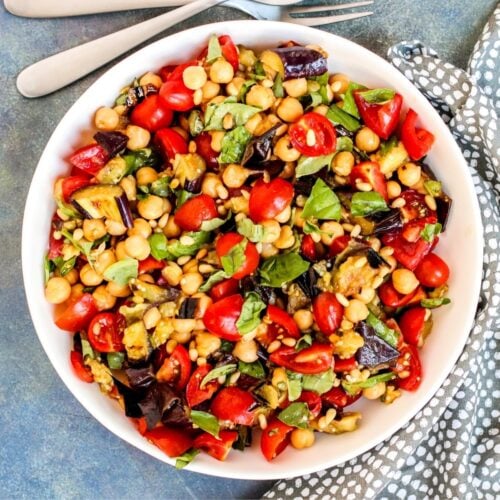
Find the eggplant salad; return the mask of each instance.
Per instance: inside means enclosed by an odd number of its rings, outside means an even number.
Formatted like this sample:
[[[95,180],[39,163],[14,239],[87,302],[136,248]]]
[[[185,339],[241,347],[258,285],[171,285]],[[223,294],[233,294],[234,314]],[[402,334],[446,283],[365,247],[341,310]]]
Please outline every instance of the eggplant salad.
[[[82,382],[97,383],[101,391],[117,401],[141,434],[184,468],[201,451],[223,462],[233,447],[242,451],[258,438],[264,459],[271,461],[289,445],[301,450],[312,446],[318,433],[336,434],[356,430],[362,415],[350,407],[361,397],[390,404],[405,391],[417,391],[423,377],[419,353],[432,327],[432,310],[446,304],[450,269],[434,251],[445,225],[452,202],[424,160],[434,141],[433,133],[419,126],[417,115],[392,88],[368,88],[344,74],[328,72],[327,55],[322,48],[290,42],[260,52],[235,44],[229,36],[213,36],[194,59],[143,74],[120,91],[115,103],[95,110],[93,141],[75,150],[69,159],[71,172],[54,183],[55,210],[45,262],[46,299],[55,306],[55,325],[74,334],[69,361]]]

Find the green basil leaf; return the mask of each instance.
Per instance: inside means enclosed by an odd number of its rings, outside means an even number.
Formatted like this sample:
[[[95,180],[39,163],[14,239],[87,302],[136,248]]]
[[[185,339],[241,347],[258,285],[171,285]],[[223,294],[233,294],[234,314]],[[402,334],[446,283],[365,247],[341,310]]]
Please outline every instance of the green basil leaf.
[[[238,163],[241,161],[247,145],[253,135],[242,125],[241,125],[228,132],[225,133],[222,140],[221,149],[218,159],[219,163],[223,164]]]
[[[260,242],[264,239],[265,229],[263,225],[253,223],[253,221],[247,217],[237,221],[237,229],[238,233],[245,237],[250,241],[254,243]]]
[[[151,255],[157,260],[161,260],[167,258],[168,253],[167,246],[167,240],[166,236],[162,233],[153,233],[148,240],[151,250]]]
[[[426,224],[423,230],[422,230],[420,234],[423,240],[430,243],[433,241],[436,236],[440,234],[442,229],[442,225],[440,223],[436,223],[434,224]]]
[[[284,423],[291,426],[304,429],[308,427],[308,423],[310,414],[307,404],[302,402],[295,402],[292,403],[278,414],[278,419]]]
[[[253,377],[258,379],[262,379],[266,377],[266,373],[260,361],[258,360],[252,363],[246,363],[242,361],[238,361],[238,370],[242,373]]]
[[[374,329],[376,334],[385,341],[393,347],[397,347],[398,342],[399,338],[399,334],[397,331],[390,328],[382,321],[370,312],[365,322]]]
[[[81,337],[82,355],[84,361],[86,357],[93,359],[97,358],[96,357],[95,353],[89,342],[87,338]]]
[[[237,97],[237,101],[242,103],[245,99],[246,95],[252,86],[256,84],[257,83],[256,81],[252,79],[253,80],[246,80],[242,85],[240,89]]]
[[[194,196],[194,194],[186,190],[180,189],[175,192],[176,198],[176,207],[177,209],[181,207],[187,200]]]
[[[346,136],[339,136],[341,137],[337,137],[336,149],[336,153],[343,151],[347,151],[352,152],[353,150],[353,142],[351,138]]]
[[[357,131],[361,126],[359,121],[351,115],[339,107],[335,104],[332,104],[329,108],[326,117],[336,125],[340,125],[347,129],[348,131],[353,132]]]
[[[182,455],[176,458],[175,468],[179,470],[182,469],[192,462],[196,456],[200,453],[200,450],[192,448],[186,452]]]
[[[157,196],[164,197],[168,197],[171,193],[170,184],[171,178],[167,176],[163,176],[165,177],[160,177],[151,184],[149,192]]]
[[[227,340],[223,339],[221,339],[221,346],[220,348],[221,352],[225,353],[229,353],[233,351],[234,348],[233,343]]]
[[[359,94],[367,103],[372,104],[382,104],[393,99],[396,93],[393,89],[385,88],[378,88],[359,92]]]
[[[339,220],[341,216],[341,207],[339,199],[331,188],[321,179],[317,179],[305,204],[301,216],[303,218],[313,217],[319,219]]]
[[[153,167],[157,165],[160,161],[159,156],[150,148],[144,148],[137,150],[133,151],[129,151],[123,157],[126,163],[126,171],[125,175],[129,175],[132,174],[140,168],[145,166],[149,166]]]
[[[130,258],[126,258],[118,261],[106,268],[103,275],[106,280],[111,281],[121,286],[127,285],[130,280],[138,277],[138,260]]]
[[[360,382],[350,383],[346,381],[342,381],[342,386],[346,392],[350,395],[354,395],[358,393],[362,389],[370,388],[381,382],[386,382],[391,380],[395,378],[395,374],[391,372],[387,373],[382,373],[371,377],[364,381]]]
[[[255,63],[254,67],[254,71],[257,76],[266,78],[266,74],[262,61],[258,60]]]
[[[428,181],[424,181],[424,188],[426,192],[430,195],[434,197],[439,197],[442,193],[442,183],[438,181],[434,180],[426,180]]]
[[[333,158],[334,154],[333,153],[328,155],[313,157],[301,156],[298,161],[295,173],[297,178],[303,177],[303,176],[315,174],[325,167],[329,167]]]
[[[334,384],[335,376],[332,369],[326,371],[319,374],[311,375],[303,375],[302,382],[303,390],[307,390],[315,392],[320,395],[327,392],[332,388]]]
[[[321,234],[323,233],[318,226],[308,220],[306,220],[304,224],[303,230],[304,234],[309,234],[316,233]]]
[[[124,361],[125,355],[123,352],[111,352],[107,354],[107,360],[109,368],[112,369],[120,370],[122,367]]]
[[[220,429],[218,419],[213,415],[207,412],[195,410],[191,410],[190,415],[192,422],[204,431],[214,436],[218,438]]]
[[[343,111],[359,119],[360,118],[359,111],[355,102],[353,92],[355,90],[362,90],[367,88],[362,85],[358,84],[354,82],[350,82],[344,96],[343,103]]]
[[[199,293],[200,292],[204,293],[210,290],[216,284],[228,278],[227,274],[222,270],[219,270],[214,273],[209,276],[209,277],[202,285],[199,289]]]
[[[44,280],[45,284],[47,283],[50,277],[51,272],[53,272],[54,268],[54,262],[49,259],[47,253],[44,258],[43,266],[44,270]]]
[[[299,351],[311,346],[312,344],[312,336],[309,334],[304,334],[297,342],[295,346],[295,351]]]
[[[212,231],[216,229],[226,223],[231,217],[231,212],[229,212],[227,217],[225,219],[217,218],[218,217],[208,220],[204,220],[201,225],[200,229],[203,231],[207,232]]]
[[[288,390],[288,398],[290,402],[295,401],[301,396],[302,390],[302,375],[298,373],[286,370],[288,382],[287,386]]]
[[[210,232],[200,231],[198,232],[189,232],[184,235],[184,242],[188,236],[189,238],[190,244],[184,244],[179,241],[181,240],[173,240],[168,244],[166,236],[162,233],[155,233],[148,238],[151,250],[151,255],[158,260],[174,260],[181,256],[190,255],[194,255],[203,245],[209,241],[210,237]]]
[[[260,274],[262,278],[262,284],[273,287],[281,287],[282,285],[295,279],[309,269],[310,263],[301,258],[297,253],[291,252],[286,254],[279,254],[265,260],[260,269]]]
[[[442,297],[440,298],[429,298],[423,299],[420,301],[420,305],[425,308],[432,309],[439,307],[443,305],[446,305],[451,303],[450,299],[446,297]]]
[[[239,318],[236,323],[236,327],[241,334],[247,334],[255,330],[260,323],[260,313],[266,308],[266,304],[262,300],[256,292],[249,292],[246,296]]]
[[[71,233],[66,229],[62,229],[61,234],[77,249],[87,257],[90,264],[95,260],[89,255],[93,246],[93,243],[80,240],[75,240],[72,233]]]
[[[372,191],[370,192],[357,192],[352,196],[351,203],[351,214],[354,216],[364,216],[383,211],[388,211],[389,209],[383,197],[377,192]]]
[[[208,45],[206,60],[207,63],[210,63],[221,57],[222,57],[222,52],[220,44],[217,35],[212,35],[209,40]]]
[[[194,110],[190,112],[188,119],[189,131],[191,136],[195,137],[200,134],[203,130],[204,126],[203,120],[201,116],[201,112],[198,110]]]
[[[284,96],[284,92],[283,83],[281,75],[277,72],[272,89],[274,94],[276,98],[283,98]]]
[[[205,130],[223,130],[222,122],[224,118],[228,113],[232,115],[235,126],[245,125],[246,123],[252,116],[261,111],[261,109],[256,107],[236,102],[236,97],[228,97],[221,103],[213,103],[208,105],[205,115]]]
[[[392,135],[388,140],[381,143],[379,151],[382,156],[386,156],[392,149],[398,145],[399,141],[397,137],[398,136]]]
[[[243,239],[242,241],[232,247],[230,251],[225,255],[220,258],[221,263],[224,270],[226,274],[230,277],[234,275],[244,264],[246,260],[245,252],[247,244],[247,240]]]
[[[58,257],[54,259],[53,258],[53,262],[59,271],[61,275],[61,276],[65,276],[74,268],[76,261],[76,256],[72,257],[72,258],[65,261],[62,257]]]
[[[202,390],[206,384],[212,380],[217,379],[222,376],[225,376],[234,373],[237,369],[237,364],[229,364],[220,366],[208,372],[201,382],[200,387]]]

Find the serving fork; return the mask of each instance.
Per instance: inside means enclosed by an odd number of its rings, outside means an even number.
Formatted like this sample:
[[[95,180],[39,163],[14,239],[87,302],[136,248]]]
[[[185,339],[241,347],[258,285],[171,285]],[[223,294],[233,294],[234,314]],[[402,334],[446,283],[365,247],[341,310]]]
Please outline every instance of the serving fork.
[[[65,87],[168,28],[212,6],[220,4],[240,10],[259,20],[268,20],[288,22],[309,26],[318,26],[368,16],[373,12],[355,12],[323,16],[309,15],[349,8],[365,6],[373,3],[373,0],[359,1],[341,5],[317,7],[287,7],[257,3],[250,0],[198,0],[151,19],[59,53],[41,60],[25,69],[19,74],[16,82],[19,92],[26,97],[40,97]]]

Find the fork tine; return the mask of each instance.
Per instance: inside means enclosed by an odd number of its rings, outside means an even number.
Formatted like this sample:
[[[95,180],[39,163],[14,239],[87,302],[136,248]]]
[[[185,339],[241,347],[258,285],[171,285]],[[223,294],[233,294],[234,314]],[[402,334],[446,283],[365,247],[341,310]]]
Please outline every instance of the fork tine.
[[[325,6],[311,7],[307,7],[291,8],[288,10],[288,14],[297,14],[317,12],[323,12],[346,9],[365,6],[373,4],[373,0],[366,0],[364,1],[354,2],[346,4],[338,5]]]
[[[290,16],[287,20],[293,23],[311,27],[324,25],[343,21],[355,19],[371,15],[374,13],[372,12],[361,12],[359,13],[352,13],[340,15],[327,16],[308,18],[306,17],[298,18]]]

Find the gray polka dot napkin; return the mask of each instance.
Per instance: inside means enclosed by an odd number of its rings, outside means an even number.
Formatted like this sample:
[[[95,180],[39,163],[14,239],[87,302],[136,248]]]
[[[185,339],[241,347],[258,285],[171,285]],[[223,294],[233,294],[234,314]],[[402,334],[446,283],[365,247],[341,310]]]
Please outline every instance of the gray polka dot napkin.
[[[499,385],[496,381],[497,343],[500,337],[500,215],[499,210],[500,188],[500,142],[498,114],[500,106],[499,63],[500,41],[500,6],[498,6],[485,28],[475,47],[466,72],[440,60],[435,52],[416,41],[400,43],[389,50],[388,57],[392,64],[417,86],[442,116],[462,150],[471,171],[483,218],[485,247],[482,286],[475,324],[461,357],[443,385],[431,400],[414,419],[397,433],[368,452],[337,467],[298,478],[279,481],[263,498],[357,499],[430,498],[492,499],[500,497],[499,469],[496,465],[500,449],[499,430]]]

